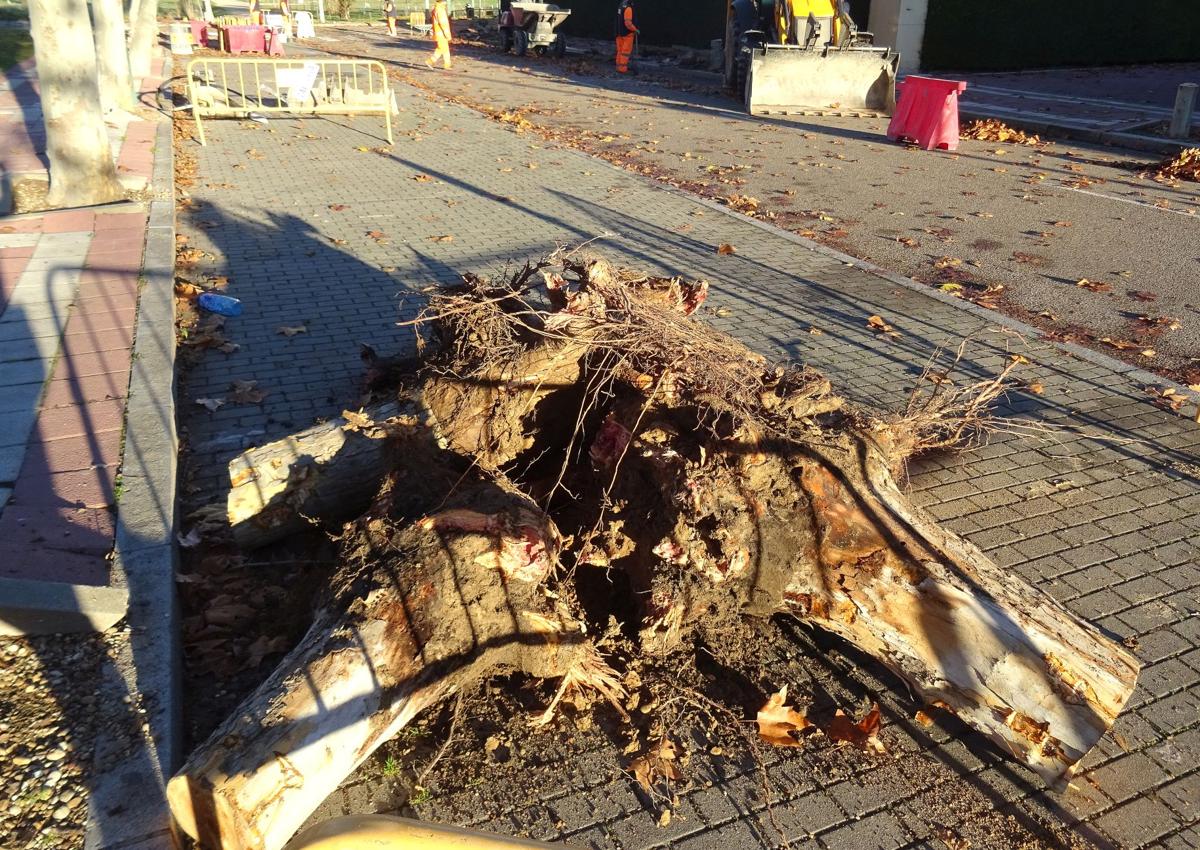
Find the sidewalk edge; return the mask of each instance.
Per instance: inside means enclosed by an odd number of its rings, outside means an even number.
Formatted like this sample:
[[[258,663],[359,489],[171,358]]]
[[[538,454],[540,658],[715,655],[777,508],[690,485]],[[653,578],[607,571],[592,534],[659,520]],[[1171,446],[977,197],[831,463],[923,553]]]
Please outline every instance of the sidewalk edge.
[[[155,850],[172,847],[170,814],[165,797],[166,782],[180,761],[182,725],[181,709],[179,611],[175,590],[176,481],[178,449],[174,395],[175,326],[173,297],[175,246],[172,123],[170,115],[161,118],[156,129],[152,185],[156,197],[150,202],[126,418],[125,438],[121,469],[122,495],[118,505],[114,566],[128,588],[127,642],[113,661],[113,671],[105,685],[110,695],[126,695],[130,700],[124,711],[139,711],[143,732],[134,736],[132,752],[119,754],[106,770],[99,765],[103,748],[97,747],[97,766],[91,789],[85,850]],[[164,59],[162,86],[170,86],[171,56]]]

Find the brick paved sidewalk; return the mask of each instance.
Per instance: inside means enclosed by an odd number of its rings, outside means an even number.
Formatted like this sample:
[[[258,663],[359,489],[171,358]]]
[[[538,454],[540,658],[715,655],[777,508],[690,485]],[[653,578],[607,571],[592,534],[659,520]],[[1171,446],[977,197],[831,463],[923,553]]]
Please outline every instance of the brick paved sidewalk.
[[[1081,842],[1120,847],[1200,845],[1200,569],[1196,565],[1200,519],[1200,430],[1188,420],[1153,407],[1137,370],[1081,351],[1072,354],[997,316],[867,269],[806,242],[487,120],[476,113],[401,88],[397,144],[388,152],[374,119],[208,123],[193,197],[201,205],[180,231],[213,259],[201,272],[229,275],[228,293],[244,300],[245,314],[224,326],[239,351],[209,353],[189,374],[180,409],[195,466],[188,497],[196,506],[225,497],[225,464],[236,452],[338,413],[357,401],[360,341],[392,353],[412,345],[411,334],[392,325],[420,308],[420,289],[470,271],[484,273],[555,247],[611,233],[595,246],[623,263],[712,282],[713,322],[769,356],[797,358],[823,370],[841,391],[863,405],[899,407],[935,349],[967,338],[964,377],[993,375],[1016,353],[1032,361],[1022,371],[1045,392],[1013,392],[1000,413],[1057,429],[1034,440],[1005,432],[969,454],[926,458],[912,469],[913,499],[999,561],[1134,647],[1145,665],[1137,692],[1109,738],[1090,756],[1074,790],[1061,796],[1044,793],[1030,775],[962,729],[923,728],[911,719],[916,710],[887,674],[844,648],[795,635],[799,663],[779,668],[797,677],[834,669],[839,705],[877,697],[888,720],[884,735],[893,756],[838,766],[803,752],[771,753],[778,795],[774,818],[791,839],[825,847],[926,846],[943,827],[971,837],[975,846],[1008,846],[987,831],[998,822],[1074,824]],[[482,783],[466,789],[432,782],[431,799],[416,806],[420,816],[599,847],[753,847],[779,844],[753,769],[695,755],[688,770],[698,787],[682,796],[678,817],[664,830],[643,806],[610,741],[580,734],[576,752],[515,778],[478,763]],[[321,815],[386,807],[378,775],[367,766],[328,802]],[[210,413],[195,398],[225,398],[233,380],[255,380],[268,394],[262,405],[229,403]],[[518,806],[493,789],[502,782],[522,784],[532,801]],[[894,339],[872,333],[865,320],[878,313],[902,333]],[[738,247],[731,257],[715,253],[720,242]],[[284,326],[305,326],[307,333],[283,335]]]
[[[0,218],[0,577],[103,587],[115,581],[111,566],[124,422],[147,223],[145,205],[132,203]],[[0,169],[5,183],[46,177],[45,143],[34,66],[28,61],[0,78]],[[144,188],[152,177],[156,120],[128,116],[109,130],[121,179],[130,188]],[[156,60],[153,76],[142,81],[142,87],[154,92],[162,76],[162,60]],[[10,586],[5,608],[23,605]]]

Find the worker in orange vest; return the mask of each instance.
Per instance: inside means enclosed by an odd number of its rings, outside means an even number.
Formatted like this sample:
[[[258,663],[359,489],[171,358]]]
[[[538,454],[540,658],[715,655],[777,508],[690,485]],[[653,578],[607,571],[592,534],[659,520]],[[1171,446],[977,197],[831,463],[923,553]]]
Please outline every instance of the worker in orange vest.
[[[446,0],[436,0],[432,13],[431,35],[436,40],[436,48],[432,56],[425,61],[430,68],[435,67],[439,58],[443,58],[445,70],[451,68],[450,42],[452,35],[446,4]]]
[[[385,16],[388,33],[393,37],[397,36],[396,13],[395,3],[391,0],[384,0],[383,5],[383,12]]]
[[[634,49],[635,37],[640,31],[635,22],[633,4],[632,0],[621,0],[617,13],[615,32],[616,40],[616,66],[618,73],[630,73],[630,58]]]

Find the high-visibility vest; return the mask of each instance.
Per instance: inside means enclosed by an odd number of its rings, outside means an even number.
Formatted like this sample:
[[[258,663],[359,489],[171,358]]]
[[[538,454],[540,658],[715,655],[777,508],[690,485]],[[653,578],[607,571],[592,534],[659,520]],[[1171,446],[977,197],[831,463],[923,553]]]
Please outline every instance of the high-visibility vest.
[[[615,30],[616,37],[622,37],[630,35],[637,31],[633,18],[633,8],[629,0],[623,0],[617,11]]]

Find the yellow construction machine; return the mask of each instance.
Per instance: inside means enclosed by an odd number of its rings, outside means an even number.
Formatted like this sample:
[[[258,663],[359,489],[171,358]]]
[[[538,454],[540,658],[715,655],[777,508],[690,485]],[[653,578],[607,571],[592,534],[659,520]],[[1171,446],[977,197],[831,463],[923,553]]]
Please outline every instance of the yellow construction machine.
[[[895,87],[899,56],[891,48],[874,46],[872,33],[860,31],[849,14],[847,0],[730,0],[727,13],[725,48],[725,76],[727,87],[742,97],[750,114],[811,114],[890,115],[895,106]]]

